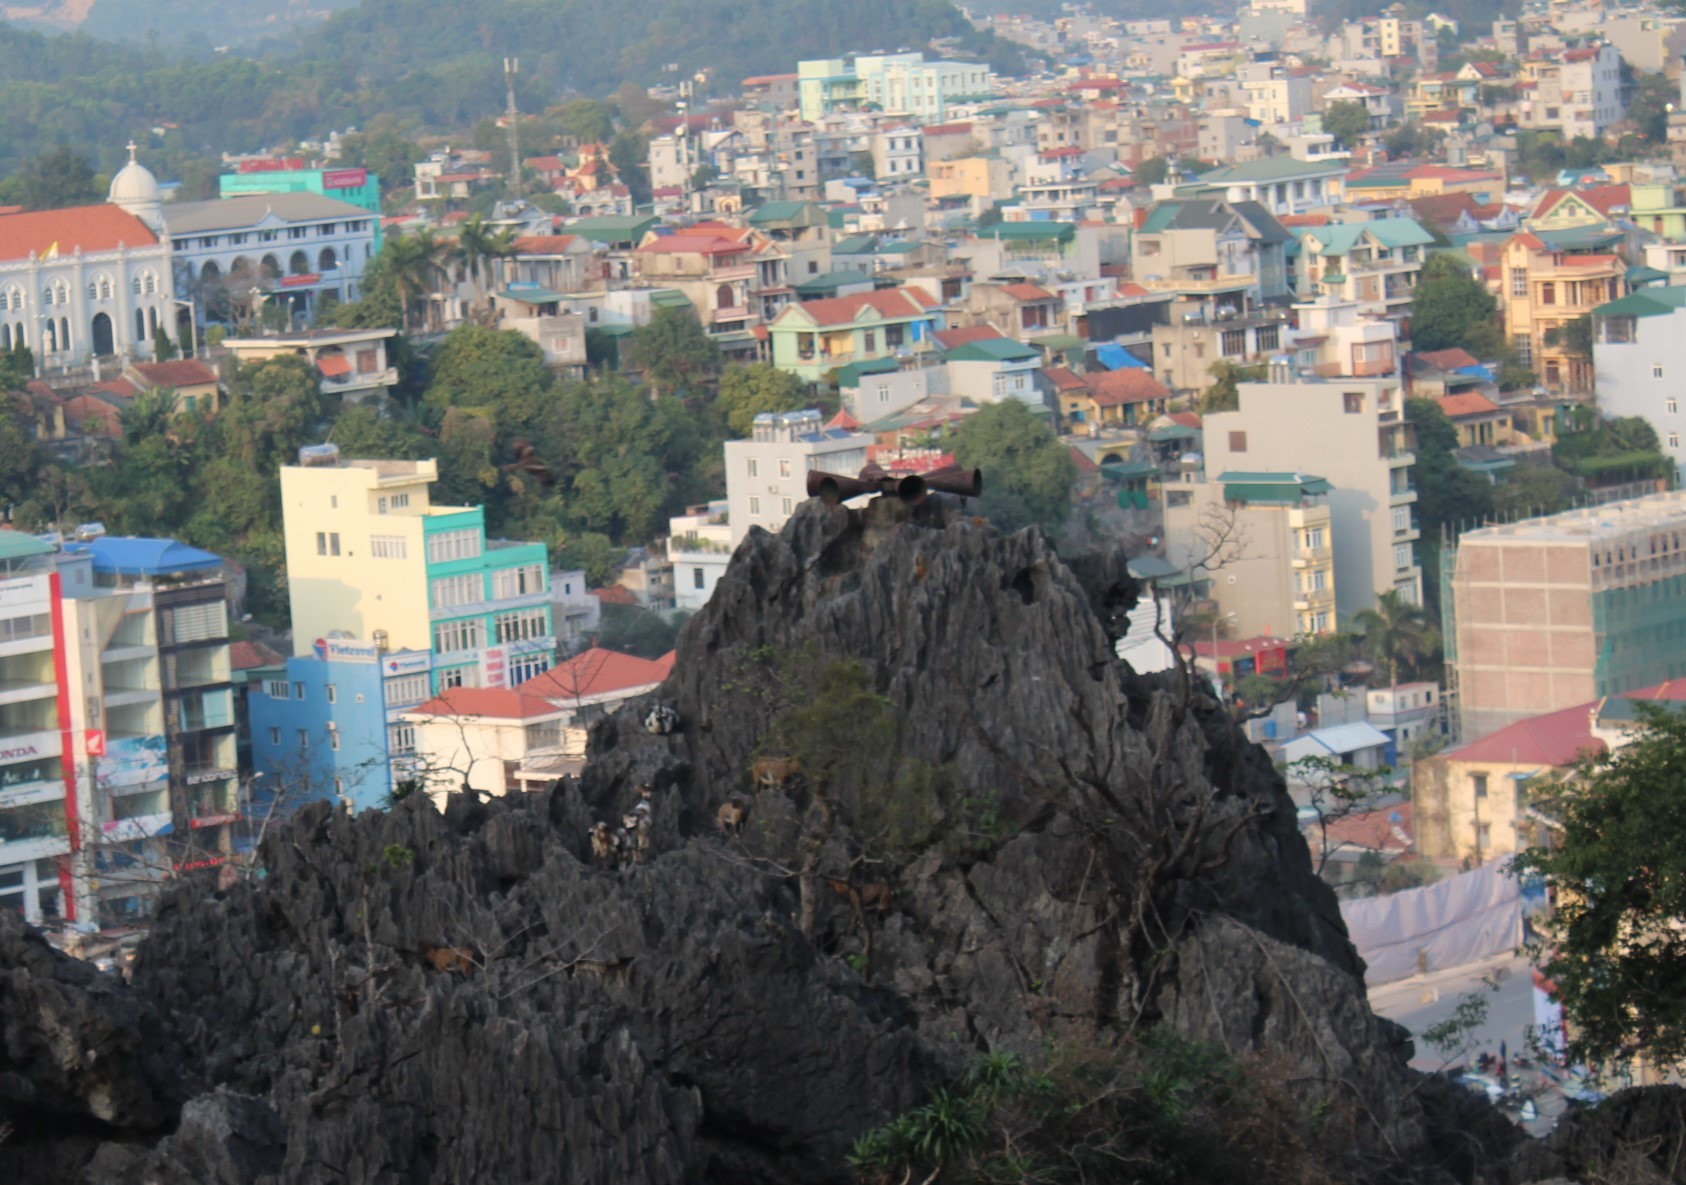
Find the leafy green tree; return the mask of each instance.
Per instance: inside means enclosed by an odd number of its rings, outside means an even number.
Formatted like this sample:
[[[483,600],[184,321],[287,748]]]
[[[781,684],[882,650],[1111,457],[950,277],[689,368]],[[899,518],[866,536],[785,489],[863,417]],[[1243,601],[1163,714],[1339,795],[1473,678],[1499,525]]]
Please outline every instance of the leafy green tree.
[[[318,442],[325,433],[329,414],[329,398],[321,390],[319,374],[300,356],[286,355],[239,367],[228,383],[229,405],[217,418],[223,453],[260,474],[276,471],[280,465],[294,463],[299,446]]]
[[[0,493],[1,509],[9,509],[36,497],[38,480],[45,460],[30,431],[17,415],[8,408],[0,416]]]
[[[638,606],[604,604],[596,643],[605,648],[654,660],[674,649],[679,631],[689,614],[664,615]]]
[[[462,224],[454,253],[466,266],[477,291],[484,292],[493,282],[494,261],[514,254],[516,235],[512,228],[491,226],[482,215],[473,215]]]
[[[1364,650],[1370,659],[1387,670],[1390,685],[1398,685],[1401,668],[1411,670],[1436,652],[1440,640],[1423,607],[1405,600],[1397,590],[1389,590],[1378,596],[1375,608],[1363,610],[1353,616],[1352,627],[1363,635]]]
[[[768,363],[758,363],[750,365],[734,365],[724,368],[719,381],[716,405],[725,415],[727,426],[735,437],[751,436],[755,416],[765,413],[775,413],[799,410],[805,406],[804,386],[797,377]]]
[[[979,500],[980,511],[1001,529],[1011,531],[1034,524],[1054,533],[1069,517],[1077,470],[1067,447],[1061,443],[1048,424],[1034,415],[1022,401],[1010,399],[987,406],[966,417],[952,432],[953,452],[961,466],[983,470],[984,494]]]
[[[1134,181],[1143,185],[1163,184],[1169,174],[1170,160],[1163,156],[1153,156],[1141,162],[1134,172]]]
[[[362,166],[379,177],[383,195],[414,186],[414,165],[426,156],[419,145],[405,136],[393,119],[377,117],[367,132],[348,135],[342,138],[341,163],[349,167]]]
[[[1413,474],[1418,493],[1417,510],[1418,526],[1425,537],[1439,532],[1441,527],[1477,521],[1492,513],[1494,488],[1486,478],[1459,465],[1453,452],[1460,446],[1457,429],[1434,399],[1413,398],[1406,401],[1407,420],[1413,425],[1416,441]]]
[[[610,144],[609,160],[623,184],[627,187],[636,206],[646,204],[652,199],[647,165],[649,139],[640,133],[628,130],[617,134]]]
[[[21,203],[31,210],[44,210],[97,203],[105,198],[89,162],[68,146],[61,144],[43,152],[28,163],[20,174],[16,191]]]
[[[1370,130],[1370,115],[1364,103],[1354,100],[1341,100],[1329,104],[1322,116],[1322,128],[1344,145],[1354,148]]]
[[[1543,877],[1558,887],[1554,913],[1535,918],[1543,934],[1534,952],[1543,973],[1552,980],[1569,1022],[1571,1060],[1601,1065],[1642,1056],[1661,1071],[1686,1063],[1686,861],[1686,813],[1679,809],[1681,770],[1686,768],[1686,717],[1669,707],[1640,705],[1642,726],[1625,747],[1585,762],[1576,775],[1535,795],[1535,810],[1555,820],[1551,845],[1526,849],[1512,865],[1518,873]]]
[[[563,104],[553,112],[560,131],[580,143],[608,143],[614,134],[614,124],[610,107],[600,102],[589,99],[575,99]]]
[[[672,394],[704,384],[719,372],[721,361],[719,348],[707,334],[695,314],[687,309],[664,307],[655,310],[649,323],[633,331],[626,353],[628,363],[643,372],[656,393]]]
[[[178,351],[161,323],[155,330],[152,337],[153,355],[155,361],[167,361],[178,357]]]
[[[8,351],[0,352],[0,392],[22,390],[34,376],[34,367],[35,363],[33,353],[28,347],[19,342]]]
[[[435,274],[445,250],[428,227],[414,232],[391,234],[384,243],[381,255],[377,261],[384,269],[384,279],[391,283],[402,317],[402,328],[409,328],[418,304],[432,289]]]
[[[1412,344],[1416,350],[1430,351],[1467,346],[1472,327],[1492,323],[1497,314],[1497,301],[1472,274],[1470,260],[1460,255],[1444,252],[1430,255],[1424,264],[1419,282],[1413,294],[1411,326]]]
[[[1531,516],[1557,513],[1572,507],[1579,485],[1570,474],[1554,465],[1520,464],[1508,473],[1495,492],[1495,508],[1502,516]]]
[[[598,588],[606,586],[613,578],[616,567],[626,556],[628,549],[616,546],[608,536],[597,532],[569,532],[557,554],[558,566],[563,570],[579,569],[584,571],[588,586]]]
[[[625,381],[609,379],[570,385],[561,392],[558,421],[570,426],[559,462],[572,526],[603,534],[624,543],[642,543],[652,537],[664,513],[674,505],[666,457],[672,442],[667,434],[682,421],[662,416],[648,398]]]
[[[546,395],[552,381],[539,346],[520,332],[466,324],[448,333],[435,352],[430,379],[424,398],[425,405],[440,415],[449,407],[490,409],[499,428],[515,431],[536,430],[547,416]]]
[[[1266,368],[1261,365],[1247,366],[1224,360],[1212,363],[1209,371],[1215,381],[1202,393],[1200,407],[1203,414],[1237,410],[1239,406],[1238,383],[1245,381],[1258,381],[1265,377]]]

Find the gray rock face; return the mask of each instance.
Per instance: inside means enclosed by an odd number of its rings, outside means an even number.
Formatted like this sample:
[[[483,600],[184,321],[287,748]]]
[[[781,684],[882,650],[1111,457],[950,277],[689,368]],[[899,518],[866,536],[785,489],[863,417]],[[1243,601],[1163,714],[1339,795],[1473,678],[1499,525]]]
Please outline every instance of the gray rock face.
[[[421,801],[354,818],[315,806],[265,840],[264,876],[217,895],[183,882],[165,899],[131,985],[75,985],[57,960],[6,958],[23,938],[0,927],[0,1010],[8,1054],[0,1094],[6,1113],[47,1118],[0,1149],[0,1179],[25,1156],[54,1166],[28,1180],[313,1185],[317,1182],[844,1182],[848,1145],[859,1133],[920,1102],[983,1048],[1036,1052],[1050,1041],[1110,1042],[1160,1021],[1235,1051],[1268,1050],[1310,1111],[1345,1117],[1330,1139],[1329,1170],[1344,1180],[1460,1180],[1502,1160],[1516,1137],[1410,1073],[1403,1033],[1371,1015],[1332,893],[1315,877],[1281,782],[1211,701],[1172,677],[1136,678],[1109,653],[1130,588],[1115,558],[1067,568],[1034,531],[1005,537],[937,500],[913,509],[880,499],[861,512],[806,505],[778,537],[752,532],[707,608],[686,627],[663,699],[680,712],[677,732],[650,736],[636,707],[594,724],[587,776],[541,793],[478,804],[458,795],[443,814]],[[785,693],[833,657],[859,660],[899,721],[893,753],[931,779],[916,842],[891,843],[846,813],[811,848],[813,793],[753,782],[778,705],[762,675],[779,666]],[[586,831],[632,807],[638,784],[655,787],[652,858],[622,870],[593,867]],[[870,911],[823,892],[811,935],[802,933],[799,865],[812,849],[826,878],[884,887]],[[94,1076],[53,1034],[87,1027],[114,1051]],[[734,795],[752,811],[742,839],[717,835],[715,810]]]

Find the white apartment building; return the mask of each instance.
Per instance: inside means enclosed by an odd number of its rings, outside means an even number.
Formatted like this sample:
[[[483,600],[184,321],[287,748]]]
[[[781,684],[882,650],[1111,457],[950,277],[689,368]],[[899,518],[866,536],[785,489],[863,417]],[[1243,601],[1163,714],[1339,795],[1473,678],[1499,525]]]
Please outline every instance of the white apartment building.
[[[1596,138],[1624,117],[1625,108],[1621,98],[1620,52],[1608,43],[1566,50],[1555,56],[1525,64],[1524,72],[1532,75],[1536,85],[1532,96],[1521,104],[1523,125],[1529,128],[1560,129],[1565,140],[1581,137]]]
[[[1678,476],[1686,473],[1686,454],[1682,447],[1686,418],[1681,411],[1683,381],[1686,377],[1686,286],[1640,289],[1619,300],[1595,308],[1594,359],[1596,399],[1600,413],[1610,417],[1638,416],[1652,425],[1665,454],[1674,462]]]
[[[807,472],[813,470],[853,476],[867,465],[867,449],[874,439],[870,434],[826,428],[817,409],[785,413],[764,413],[756,417],[751,439],[727,441],[724,446],[728,496],[726,503],[731,545],[734,549],[755,525],[776,533],[806,498]]]
[[[876,175],[879,181],[913,176],[923,173],[923,137],[919,128],[907,124],[877,130],[873,137],[871,150]]]
[[[689,507],[684,515],[675,516],[669,519],[668,559],[673,568],[675,609],[694,612],[704,607],[727,568],[733,551],[733,541],[728,520],[729,501],[714,501],[702,506]]]

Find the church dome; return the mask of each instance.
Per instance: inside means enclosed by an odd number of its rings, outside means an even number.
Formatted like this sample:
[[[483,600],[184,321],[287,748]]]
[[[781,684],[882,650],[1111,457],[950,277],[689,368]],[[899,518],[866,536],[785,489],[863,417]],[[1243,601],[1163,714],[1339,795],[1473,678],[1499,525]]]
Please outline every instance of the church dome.
[[[153,173],[131,156],[129,163],[116,173],[111,182],[108,198],[110,202],[121,205],[131,202],[155,203],[161,199],[158,183]]]
[[[161,232],[163,227],[161,190],[153,173],[136,160],[136,146],[131,142],[128,146],[130,160],[112,179],[107,200],[137,217],[155,232]]]

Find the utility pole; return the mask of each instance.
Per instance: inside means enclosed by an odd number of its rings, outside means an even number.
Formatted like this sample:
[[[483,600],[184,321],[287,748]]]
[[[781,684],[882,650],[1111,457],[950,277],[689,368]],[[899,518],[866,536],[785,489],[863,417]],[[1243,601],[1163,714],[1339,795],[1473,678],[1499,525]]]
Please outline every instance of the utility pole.
[[[684,212],[690,212],[690,194],[691,178],[689,145],[690,141],[690,128],[688,120],[689,101],[693,91],[692,83],[687,80],[679,84],[679,97],[676,106],[679,122],[675,133],[678,138],[681,178],[681,207]]]
[[[518,125],[518,115],[515,92],[515,80],[519,70],[519,59],[515,57],[504,57],[503,65],[507,94],[506,116],[508,120],[511,159],[510,188],[511,197],[521,197],[521,182]]]

